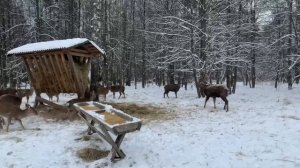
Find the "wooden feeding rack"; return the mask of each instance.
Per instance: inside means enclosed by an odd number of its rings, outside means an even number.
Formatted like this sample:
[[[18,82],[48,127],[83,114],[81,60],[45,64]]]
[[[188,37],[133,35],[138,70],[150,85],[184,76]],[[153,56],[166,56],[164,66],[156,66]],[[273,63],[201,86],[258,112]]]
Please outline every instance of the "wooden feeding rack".
[[[77,93],[81,97],[88,91],[90,86],[89,80],[91,64],[91,59],[97,58],[105,61],[105,52],[92,41],[85,38],[73,38],[75,39],[58,40],[27,44],[11,50],[6,55],[14,55],[22,57],[27,69],[32,85],[34,88],[39,101],[43,100],[40,96],[41,93],[50,93],[54,94],[65,93]]]
[[[97,102],[89,101],[91,102],[86,102],[76,103],[73,105],[78,112],[79,116],[85,121],[89,128],[88,133],[95,132],[105,140],[112,146],[112,156],[111,160],[114,161],[119,160],[125,157],[125,153],[119,148],[124,138],[126,133],[132,132],[140,129],[142,124],[140,119],[131,116],[125,113],[120,110],[116,109],[109,105],[102,104]],[[112,133],[118,137],[114,141],[108,131]]]

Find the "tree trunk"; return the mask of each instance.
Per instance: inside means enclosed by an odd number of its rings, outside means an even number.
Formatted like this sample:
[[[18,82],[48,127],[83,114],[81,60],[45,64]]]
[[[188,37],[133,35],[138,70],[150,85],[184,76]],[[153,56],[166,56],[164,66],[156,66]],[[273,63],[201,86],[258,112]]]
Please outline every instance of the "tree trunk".
[[[145,34],[146,28],[146,0],[143,0],[143,16],[142,25],[144,32],[142,39],[142,88],[145,88],[146,82],[146,39],[145,35],[147,34]]]
[[[207,31],[207,11],[205,10],[209,10],[207,8],[207,4],[206,0],[200,0],[199,3],[199,16],[201,17],[200,20],[200,26],[201,30],[200,37],[200,57],[203,62],[207,61],[206,60],[206,45],[207,47],[206,34],[205,34]]]
[[[234,67],[233,72],[234,70],[233,75],[233,79],[232,77],[233,83],[232,93],[235,94],[237,83],[237,67]]]
[[[201,94],[198,82],[197,78],[197,74],[196,69],[193,69],[193,72],[194,80],[197,92],[198,98],[201,98]]]
[[[256,17],[255,4],[255,0],[251,0],[251,7],[250,12],[251,16],[250,21],[252,25],[250,36],[250,41],[252,44],[255,42],[256,30]],[[255,70],[256,63],[256,54],[253,44],[251,49],[250,53],[251,61],[251,72],[250,70],[251,76],[251,88],[255,88],[256,76],[256,68]]]

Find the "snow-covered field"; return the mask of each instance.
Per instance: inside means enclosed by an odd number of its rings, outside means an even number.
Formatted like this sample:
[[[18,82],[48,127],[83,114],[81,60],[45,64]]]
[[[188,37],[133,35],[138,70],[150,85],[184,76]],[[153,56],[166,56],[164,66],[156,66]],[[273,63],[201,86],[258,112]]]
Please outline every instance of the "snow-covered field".
[[[287,168],[300,167],[300,86],[295,86],[293,90],[288,91],[286,85],[281,86],[275,91],[273,84],[261,83],[254,90],[238,84],[237,93],[229,96],[229,113],[223,110],[224,103],[221,99],[217,99],[217,109],[214,109],[212,99],[208,101],[206,109],[203,108],[204,98],[197,99],[195,88],[188,87],[186,92],[182,87],[176,100],[173,92],[169,93],[170,98],[163,98],[163,87],[151,86],[144,89],[131,87],[125,87],[126,98],[113,99],[111,92],[106,99],[110,102],[132,102],[140,104],[162,107],[171,115],[176,114],[173,119],[164,121],[152,121],[142,126],[141,130],[127,134],[121,146],[127,158],[112,164],[109,157],[93,162],[85,162],[76,155],[77,151],[84,148],[96,148],[110,150],[111,148],[106,142],[101,140],[94,134],[89,142],[82,139],[86,132],[86,125],[81,121],[58,121],[46,120],[37,116],[24,119],[23,123],[27,129],[23,132],[17,122],[11,126],[10,132],[0,131],[0,168],[12,167],[32,167],[36,168],[53,167],[61,168],[66,167],[78,168],[87,167],[105,167],[124,168],[128,167],[149,168],[167,167],[190,168],[200,168],[204,167],[215,168],[240,168],[249,167],[253,168],[270,167]],[[59,100],[66,101],[67,97],[61,96]]]

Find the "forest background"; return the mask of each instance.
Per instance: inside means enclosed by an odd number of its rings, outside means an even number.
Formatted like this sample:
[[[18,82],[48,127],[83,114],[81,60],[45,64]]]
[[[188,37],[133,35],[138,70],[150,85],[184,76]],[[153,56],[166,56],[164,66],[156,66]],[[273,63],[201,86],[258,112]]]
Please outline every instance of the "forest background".
[[[255,89],[256,81],[274,81],[275,89],[279,82],[285,82],[288,89],[292,89],[293,84],[299,83],[300,75],[299,37],[300,27],[300,0],[162,0],[74,0],[70,1],[48,0],[14,0],[10,1],[0,0],[0,87],[16,87],[19,83],[29,81],[22,59],[6,55],[7,51],[18,46],[34,42],[81,37],[90,39],[105,50],[107,59],[106,64],[96,59],[92,64],[92,82],[104,82],[121,83],[137,87],[137,83],[141,82],[143,89],[148,82],[154,82],[159,86],[169,83],[180,83],[195,82],[206,74],[211,83],[226,83],[227,87],[234,93],[237,80]]]

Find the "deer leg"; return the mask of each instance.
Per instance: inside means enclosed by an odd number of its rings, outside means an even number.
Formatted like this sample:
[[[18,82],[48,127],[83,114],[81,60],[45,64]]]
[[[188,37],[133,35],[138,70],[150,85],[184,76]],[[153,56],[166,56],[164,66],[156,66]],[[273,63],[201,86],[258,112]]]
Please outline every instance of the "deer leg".
[[[216,98],[217,97],[213,97],[214,107],[216,110],[216,104],[215,106]]]
[[[125,99],[125,94],[126,93],[122,92],[124,96]]]
[[[5,119],[2,117],[0,117],[0,123],[5,124]]]
[[[228,101],[226,97],[223,98],[222,96],[221,98],[225,103],[224,108],[224,110],[226,106],[227,107],[226,110],[227,113],[228,111]]]
[[[209,98],[207,95],[204,106],[205,109],[206,105],[206,104]]]
[[[177,92],[175,92],[175,95],[177,99]]]
[[[7,119],[6,132],[8,132],[9,126],[11,122],[11,119],[13,118],[9,117]]]
[[[4,118],[0,117],[0,129],[3,129],[3,125],[5,125],[5,123]]]
[[[120,98],[122,94],[123,93],[119,92],[119,100]]]
[[[23,130],[25,129],[24,125],[22,123],[21,119],[17,119],[15,120],[19,121],[20,125],[22,126]]]
[[[115,92],[113,92],[113,98],[115,98]]]

